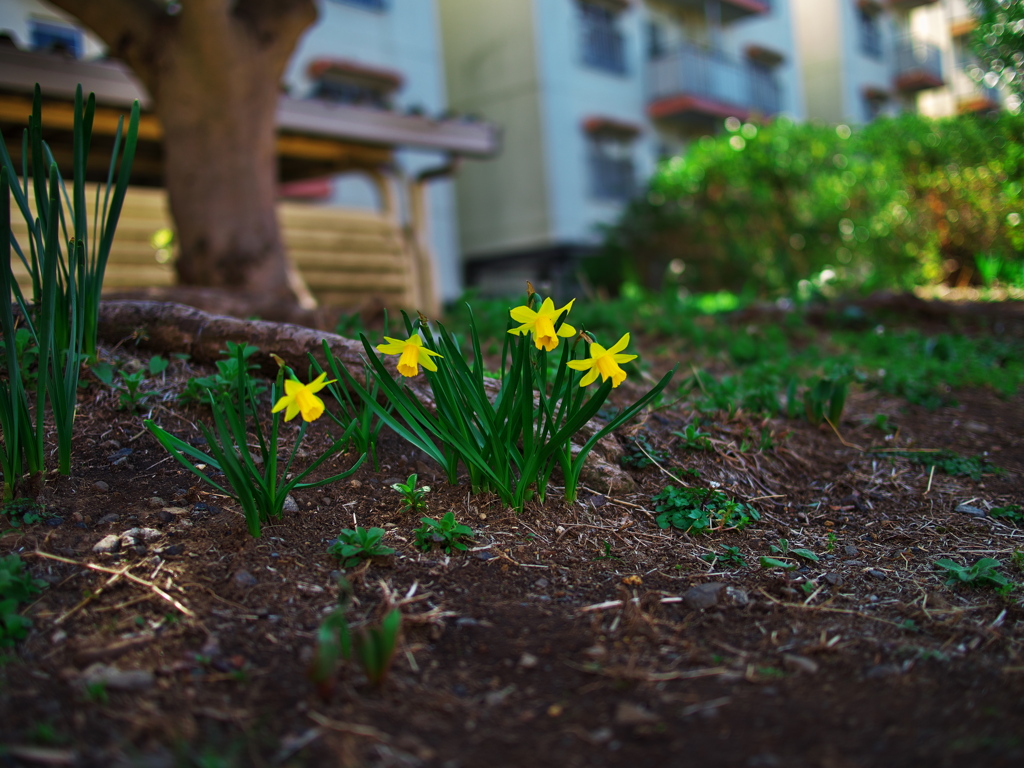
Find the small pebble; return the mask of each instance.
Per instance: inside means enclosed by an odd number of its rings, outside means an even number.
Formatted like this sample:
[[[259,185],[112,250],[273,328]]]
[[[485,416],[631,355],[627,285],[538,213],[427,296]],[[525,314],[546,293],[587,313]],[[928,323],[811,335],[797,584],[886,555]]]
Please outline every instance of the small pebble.
[[[120,517],[117,513],[111,512],[104,515],[97,521],[97,525],[104,525],[114,523],[118,521]]]
[[[844,579],[840,574],[834,573],[826,573],[822,578],[831,586],[836,587],[840,587],[844,583]]]
[[[297,503],[294,498],[289,494],[285,499],[283,507],[283,511],[288,512],[299,512],[299,507]]]
[[[519,659],[518,664],[522,669],[533,669],[538,665],[539,661],[538,657],[530,653],[524,652]]]
[[[783,663],[786,668],[793,671],[811,674],[817,673],[819,669],[818,663],[809,658],[795,654],[783,654]]]
[[[660,718],[657,715],[640,705],[628,702],[619,702],[616,708],[615,717],[615,721],[616,725],[630,726],[649,725],[659,722]]]
[[[100,480],[93,483],[93,488],[104,493],[109,491],[109,486],[105,481]]]
[[[849,557],[855,557],[859,554],[859,550],[856,546],[848,545],[843,547],[843,550],[845,555]]]
[[[109,534],[95,544],[92,551],[99,554],[106,553],[112,553],[118,551],[121,547],[120,537],[114,534]]]
[[[166,503],[161,497],[153,496],[155,497],[150,497],[147,501],[148,506],[152,508],[160,508],[165,507]]]
[[[955,512],[961,513],[976,517],[985,517],[986,515],[985,511],[978,507],[965,504],[962,504],[956,507]]]
[[[153,673],[147,670],[122,670],[112,666],[106,666],[102,664],[94,664],[84,671],[82,675],[83,682],[87,685],[100,684],[111,690],[136,692],[148,690],[154,685],[155,679]]]
[[[692,587],[683,594],[683,602],[686,607],[692,610],[703,610],[712,607],[718,603],[721,592],[725,589],[726,584],[718,582],[711,582]]]
[[[233,574],[232,578],[232,582],[236,587],[247,588],[255,586],[258,582],[254,576],[246,570],[240,569]]]
[[[866,573],[876,579],[883,580],[887,578],[887,575],[883,572],[879,570],[875,569],[869,569]]]

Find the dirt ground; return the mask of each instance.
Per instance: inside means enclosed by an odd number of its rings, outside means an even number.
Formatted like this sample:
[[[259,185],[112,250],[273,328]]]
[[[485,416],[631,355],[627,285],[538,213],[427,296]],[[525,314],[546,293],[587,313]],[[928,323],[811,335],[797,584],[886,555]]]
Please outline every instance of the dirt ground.
[[[451,486],[425,458],[392,435],[382,438],[380,472],[365,464],[350,480],[296,494],[297,509],[253,540],[237,507],[176,465],[141,425],[147,416],[191,440],[208,412],[173,400],[186,378],[211,371],[175,361],[161,394],[136,413],[117,409],[117,395],[95,384],[82,393],[71,478],[50,478],[41,499],[52,518],[3,533],[0,555],[15,551],[48,587],[26,611],[34,626],[0,667],[0,766],[654,766],[1024,766],[1024,592],[947,586],[933,561],[998,557],[1008,579],[1024,581],[1012,555],[1024,547],[1024,531],[985,513],[992,507],[1024,503],[1024,393],[1005,400],[986,390],[953,392],[957,404],[931,411],[870,391],[853,391],[838,431],[793,420],[718,415],[704,428],[713,438],[712,450],[685,450],[676,435],[698,416],[681,404],[662,409],[615,437],[624,452],[639,434],[668,457],[660,465],[628,470],[634,487],[591,488],[569,505],[556,490],[518,515],[462,484]],[[389,607],[401,607],[404,626],[391,674],[380,688],[370,686],[355,663],[344,664],[326,697],[306,677],[320,620],[337,604],[339,565],[325,550],[342,528],[381,526],[396,554],[344,572],[356,590],[351,622],[377,622]],[[692,535],[656,526],[653,496],[674,481],[667,473],[752,503],[762,519],[744,530]],[[431,486],[426,515],[453,513],[476,533],[466,553],[421,552],[413,546],[419,515],[399,514],[400,497],[390,486],[413,472]],[[948,449],[986,458],[1002,471],[972,481],[866,448]],[[820,557],[788,572],[758,565],[783,539]],[[100,540],[135,528],[153,528],[160,536],[110,554],[93,551]],[[739,548],[747,567],[703,560],[724,545]],[[773,448],[741,450],[744,434],[774,433]],[[889,440],[867,421],[886,413],[899,431]],[[308,446],[325,438],[319,421]]]

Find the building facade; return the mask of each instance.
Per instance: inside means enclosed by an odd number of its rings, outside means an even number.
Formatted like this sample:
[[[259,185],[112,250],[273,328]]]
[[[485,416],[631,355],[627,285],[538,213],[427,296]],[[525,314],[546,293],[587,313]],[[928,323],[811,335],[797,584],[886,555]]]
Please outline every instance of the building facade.
[[[523,279],[562,281],[600,241],[602,225],[613,222],[662,157],[674,154],[696,137],[719,130],[725,118],[755,119],[784,114],[802,120],[804,108],[788,0],[505,0],[499,4],[474,0],[439,0],[445,68],[450,104],[459,111],[479,114],[503,126],[503,153],[493,161],[465,164],[456,181],[461,241],[467,282],[491,293],[520,289]]]
[[[990,76],[986,81],[986,74],[972,52],[971,38],[977,26],[975,14],[967,0],[940,0],[918,5],[910,14],[909,25],[914,35],[929,42],[938,50],[946,76],[943,86],[923,92],[918,97],[918,109],[923,114],[934,117],[1006,108],[1016,109],[1020,107]]]
[[[797,42],[804,65],[802,76],[809,119],[832,123],[864,123],[883,115],[916,109],[917,93],[944,85],[942,64],[938,49],[932,42],[912,36],[909,21],[913,8],[929,0],[792,0]]]

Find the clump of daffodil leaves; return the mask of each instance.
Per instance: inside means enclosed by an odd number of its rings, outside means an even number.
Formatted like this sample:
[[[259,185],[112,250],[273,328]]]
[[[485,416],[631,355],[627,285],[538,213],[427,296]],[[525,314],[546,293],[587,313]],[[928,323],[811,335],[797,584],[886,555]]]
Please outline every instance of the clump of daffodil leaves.
[[[421,314],[415,321],[404,313],[406,339],[388,337],[374,348],[364,334],[361,338],[367,361],[385,401],[381,402],[341,366],[335,366],[326,342],[323,349],[333,372],[338,372],[347,388],[358,392],[367,408],[396,433],[429,455],[443,467],[450,482],[455,484],[460,464],[467,469],[474,492],[491,491],[517,511],[535,494],[542,502],[555,469],[561,468],[567,501],[575,500],[581,470],[590,451],[600,439],[634,417],[667,386],[675,370],[669,372],[653,388],[600,427],[575,452],[571,440],[597,414],[613,389],[620,386],[628,374],[620,367],[637,356],[623,353],[629,343],[629,333],[607,348],[566,322],[573,300],[558,309],[550,298],[542,299],[528,283],[526,304],[511,308],[497,378],[486,373],[476,326],[470,306],[469,358],[458,341],[441,323],[431,324]],[[423,374],[433,397],[433,408],[423,403],[403,381]],[[376,353],[399,356],[397,381]],[[549,367],[548,355],[558,355],[558,365]]]
[[[265,433],[258,416],[261,406],[241,344],[233,350],[237,357],[237,371],[230,392],[216,394],[210,389],[207,393],[213,416],[214,428],[199,424],[210,452],[204,452],[169,433],[148,419],[144,424],[161,444],[181,464],[208,484],[232,498],[242,507],[249,533],[256,538],[261,534],[261,523],[281,517],[287,496],[294,490],[321,486],[349,476],[357,470],[367,456],[364,451],[345,472],[312,482],[302,481],[334,454],[344,450],[357,426],[355,419],[323,454],[302,471],[290,476],[292,465],[310,423],[320,418],[325,410],[324,401],[316,394],[330,383],[323,372],[308,384],[301,383],[281,359],[274,356],[279,366],[277,379],[271,389],[272,417],[269,433]],[[278,452],[279,430],[282,410],[286,422],[300,415],[301,425],[282,471],[278,472]],[[251,452],[252,434],[256,439],[261,461],[255,460]],[[214,479],[215,473],[223,473],[223,478]]]

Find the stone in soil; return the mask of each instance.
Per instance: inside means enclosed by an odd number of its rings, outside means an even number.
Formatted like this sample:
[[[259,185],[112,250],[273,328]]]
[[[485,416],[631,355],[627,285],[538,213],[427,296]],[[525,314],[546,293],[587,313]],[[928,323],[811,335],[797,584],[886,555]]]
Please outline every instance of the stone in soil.
[[[686,607],[692,610],[703,610],[712,607],[718,603],[721,593],[726,587],[725,583],[716,582],[710,582],[695,586],[686,591],[683,596],[683,602]]]

